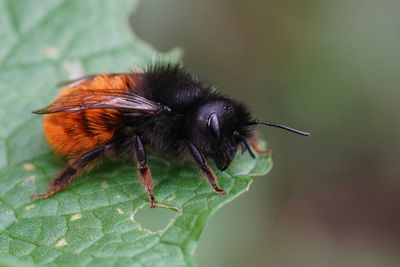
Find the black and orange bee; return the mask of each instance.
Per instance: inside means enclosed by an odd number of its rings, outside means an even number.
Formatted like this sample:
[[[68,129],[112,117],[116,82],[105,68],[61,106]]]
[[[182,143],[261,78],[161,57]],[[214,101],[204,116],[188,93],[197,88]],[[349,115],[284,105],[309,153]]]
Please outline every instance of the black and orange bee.
[[[63,83],[64,88],[59,94],[54,102],[44,109],[33,111],[37,114],[46,114],[43,123],[44,131],[50,145],[60,154],[70,158],[70,165],[58,173],[49,185],[45,193],[32,195],[32,199],[49,197],[67,187],[82,171],[103,154],[116,159],[122,155],[127,155],[136,163],[138,176],[144,188],[148,192],[152,207],[156,207],[152,178],[148,165],[145,147],[149,146],[174,158],[185,158],[186,154],[191,156],[213,188],[217,193],[226,194],[219,186],[217,179],[212,169],[207,165],[207,158],[211,158],[222,172],[230,165],[238,149],[249,152],[255,158],[250,146],[257,152],[261,151],[255,138],[253,126],[259,124],[279,127],[303,135],[310,134],[284,126],[258,120],[251,120],[250,113],[244,105],[220,94],[211,86],[203,83],[186,71],[179,65],[158,62],[142,72],[132,73],[94,75]]]

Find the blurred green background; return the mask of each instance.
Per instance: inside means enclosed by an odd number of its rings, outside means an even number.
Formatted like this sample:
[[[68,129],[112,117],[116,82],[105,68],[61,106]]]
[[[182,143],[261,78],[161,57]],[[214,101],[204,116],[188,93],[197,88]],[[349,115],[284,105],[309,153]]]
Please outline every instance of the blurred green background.
[[[175,0],[143,1],[130,21],[137,34],[163,52],[177,46],[185,50],[184,62],[187,67],[218,87],[222,91],[248,103],[257,118],[286,124],[313,133],[309,139],[276,129],[260,126],[258,131],[274,152],[274,166],[270,174],[256,179],[248,193],[223,208],[211,220],[202,236],[196,255],[200,266],[400,266],[400,155],[400,107],[400,0],[346,0],[306,1],[286,0],[281,1]]]

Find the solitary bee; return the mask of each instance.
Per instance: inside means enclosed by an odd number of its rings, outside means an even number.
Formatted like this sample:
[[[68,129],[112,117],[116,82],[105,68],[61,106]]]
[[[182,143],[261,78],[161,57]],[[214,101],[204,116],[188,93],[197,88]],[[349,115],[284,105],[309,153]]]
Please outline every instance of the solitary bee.
[[[282,128],[303,135],[309,134],[282,125],[251,119],[248,109],[241,103],[222,95],[209,85],[201,82],[191,74],[184,70],[182,66],[168,63],[159,63],[149,67],[142,72],[117,74],[107,74],[93,75],[62,83],[64,89],[59,93],[54,102],[47,107],[33,112],[37,114],[46,114],[43,123],[44,132],[50,145],[60,154],[70,158],[70,164],[56,175],[49,185],[45,193],[32,195],[32,199],[49,197],[65,188],[85,169],[102,154],[115,159],[125,154],[136,163],[138,176],[150,199],[152,207],[156,207],[152,178],[147,159],[145,147],[149,146],[174,158],[185,158],[190,155],[212,187],[217,193],[226,194],[219,186],[216,176],[207,163],[208,158],[212,159],[219,170],[224,171],[231,163],[238,149],[249,152],[255,158],[250,146],[257,152],[261,153],[253,129],[255,125],[262,124]]]

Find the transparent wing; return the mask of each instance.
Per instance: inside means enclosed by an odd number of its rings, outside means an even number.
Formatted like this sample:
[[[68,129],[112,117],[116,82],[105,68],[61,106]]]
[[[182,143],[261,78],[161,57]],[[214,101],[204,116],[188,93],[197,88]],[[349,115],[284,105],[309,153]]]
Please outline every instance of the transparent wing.
[[[159,103],[152,101],[140,96],[125,91],[107,90],[94,90],[86,89],[84,90],[77,90],[67,95],[61,97],[45,108],[32,112],[38,114],[46,114],[64,112],[70,112],[88,109],[113,109],[127,112],[131,115],[139,115],[144,114],[153,115],[159,112],[164,106]]]

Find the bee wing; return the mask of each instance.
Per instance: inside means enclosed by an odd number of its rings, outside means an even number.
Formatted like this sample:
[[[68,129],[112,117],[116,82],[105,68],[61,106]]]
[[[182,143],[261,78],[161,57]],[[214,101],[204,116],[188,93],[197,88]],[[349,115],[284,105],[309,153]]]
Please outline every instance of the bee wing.
[[[98,90],[85,90],[83,91],[78,91],[61,97],[45,108],[39,110],[33,111],[33,113],[40,114],[46,114],[64,112],[70,112],[88,109],[113,109],[127,112],[131,115],[142,115],[144,114],[153,115],[160,111],[164,106],[159,103],[152,101],[140,96],[124,91]]]

